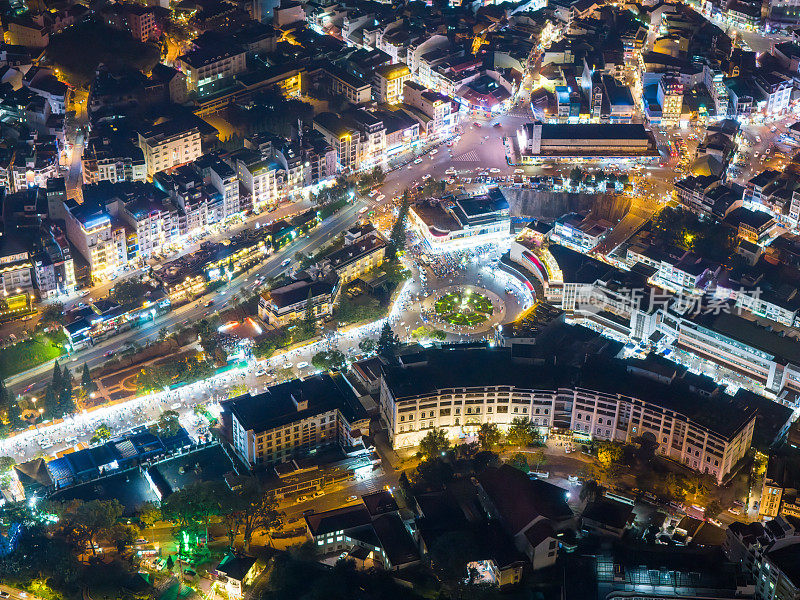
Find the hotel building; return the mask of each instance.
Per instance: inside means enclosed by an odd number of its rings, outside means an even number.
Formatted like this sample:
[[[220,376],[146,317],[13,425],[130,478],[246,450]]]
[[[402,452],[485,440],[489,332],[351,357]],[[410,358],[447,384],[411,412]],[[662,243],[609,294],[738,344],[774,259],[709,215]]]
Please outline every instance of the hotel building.
[[[434,427],[444,429],[451,440],[475,434],[482,423],[494,423],[505,430],[516,417],[528,418],[543,432],[569,432],[573,438],[587,441],[592,439],[629,443],[642,436],[650,437],[658,445],[657,454],[681,463],[691,469],[711,475],[721,483],[750,447],[757,410],[747,402],[748,394],[731,398],[718,387],[708,394],[702,393],[679,376],[669,379],[620,361],[594,357],[579,369],[567,366],[515,364],[510,349],[486,349],[434,350],[403,359],[399,366],[384,366],[380,394],[380,413],[388,428],[389,441],[394,448],[414,446]]]

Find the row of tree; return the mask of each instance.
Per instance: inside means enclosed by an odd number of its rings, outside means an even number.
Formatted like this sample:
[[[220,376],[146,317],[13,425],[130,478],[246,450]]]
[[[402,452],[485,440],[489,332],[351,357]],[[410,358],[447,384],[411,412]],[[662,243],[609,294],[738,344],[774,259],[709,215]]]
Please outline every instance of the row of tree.
[[[263,529],[267,532],[280,522],[280,515],[276,509],[277,503],[266,491],[256,477],[242,477],[233,487],[219,481],[196,482],[168,496],[159,509],[154,505],[147,505],[138,513],[144,525],[149,525],[162,520],[171,522],[177,531],[198,533],[203,532],[208,540],[208,526],[213,521],[221,522],[225,527],[229,547],[233,547],[238,536],[243,535],[243,552],[248,552],[255,532]]]
[[[504,442],[508,445],[520,448],[525,448],[531,446],[540,440],[538,430],[531,420],[525,417],[515,417],[504,434],[495,423],[481,423],[477,433],[479,450],[492,451]],[[420,442],[419,449],[419,455],[424,459],[439,456],[446,452],[450,449],[450,442],[444,429],[438,428],[432,428]]]

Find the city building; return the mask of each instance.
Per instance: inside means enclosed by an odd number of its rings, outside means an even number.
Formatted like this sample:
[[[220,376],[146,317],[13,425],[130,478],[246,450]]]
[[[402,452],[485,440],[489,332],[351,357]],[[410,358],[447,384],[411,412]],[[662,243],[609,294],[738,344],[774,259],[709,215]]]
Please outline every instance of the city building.
[[[279,161],[271,157],[263,157],[259,153],[243,150],[235,155],[238,178],[241,186],[250,196],[253,210],[259,212],[275,206],[284,194],[285,187],[286,173]]]
[[[636,158],[657,157],[658,153],[652,133],[639,124],[558,124],[526,123],[517,133],[523,163],[534,162],[539,157],[607,157]]]
[[[262,393],[253,395],[249,393],[223,402],[223,417],[232,446],[241,459],[248,465],[272,465],[287,462],[296,457],[306,456],[328,446],[351,447],[359,443],[362,435],[369,433],[369,418],[359,402],[350,384],[343,375],[325,373],[302,379],[296,379],[272,386]]]
[[[100,281],[109,278],[127,263],[127,234],[123,222],[113,218],[106,208],[92,202],[79,203],[72,199],[64,203],[66,231],[68,239],[89,265],[93,280]]]
[[[261,294],[258,305],[259,317],[266,322],[278,327],[287,325],[296,321],[301,321],[309,315],[315,320],[328,316],[332,311],[334,302],[339,290],[339,283],[337,278],[333,276],[320,279],[303,278],[275,288]]]
[[[379,102],[391,104],[397,104],[402,101],[405,83],[411,79],[411,73],[408,67],[403,63],[379,66],[374,72],[372,81],[373,93],[374,99]]]
[[[396,502],[389,508],[375,515],[371,513],[370,506],[375,503],[373,496],[392,496],[386,491],[363,496],[362,503],[321,512],[317,512],[305,516],[307,535],[314,546],[318,554],[347,553],[346,559],[355,561],[357,567],[364,569],[374,568],[394,571],[420,564],[420,556],[409,532],[400,517]],[[383,499],[384,505],[389,503]]]
[[[324,69],[327,77],[328,87],[328,92],[335,96],[342,96],[350,103],[354,105],[361,105],[369,103],[372,99],[372,88],[369,81],[364,80],[335,65],[326,65]]]
[[[144,155],[148,179],[152,177],[157,172],[190,162],[200,157],[202,153],[200,131],[196,125],[179,120],[169,120],[138,132],[138,144]]]
[[[674,126],[679,124],[682,112],[684,87],[679,78],[670,76],[664,76],[659,79],[657,97],[661,110],[661,124],[666,125]]]
[[[324,257],[322,264],[323,269],[330,268],[339,277],[339,285],[342,286],[356,279],[370,270],[383,264],[385,258],[386,244],[377,232],[373,230],[372,232],[351,241],[342,248]]]
[[[148,172],[142,149],[123,136],[109,135],[93,135],[86,142],[81,160],[83,183],[88,185],[97,183],[101,181],[109,181],[113,183],[124,181],[146,181]]]
[[[433,427],[444,429],[448,437],[455,439],[476,433],[481,423],[495,423],[504,430],[515,417],[527,418],[543,431],[568,429],[576,440],[595,439],[628,442],[634,437],[648,435],[658,446],[657,453],[677,461],[694,470],[709,474],[718,482],[724,479],[749,449],[755,425],[756,409],[745,402],[718,390],[701,398],[690,383],[677,379],[661,382],[645,369],[638,370],[621,362],[599,358],[574,372],[565,366],[557,369],[549,365],[527,364],[522,368],[514,363],[510,349],[473,349],[429,351],[397,366],[384,366],[380,400],[381,416],[388,428],[389,440],[393,447],[415,446]]]
[[[246,70],[246,51],[236,44],[215,42],[201,46],[179,57],[176,62],[177,67],[184,73],[187,92],[196,94],[202,97],[223,89],[230,84],[232,78]]]
[[[505,238],[510,235],[510,225],[509,206],[500,188],[492,188],[485,195],[471,197],[467,196],[449,197],[431,201],[421,201],[410,207],[409,214],[410,225],[434,251],[477,245]]]

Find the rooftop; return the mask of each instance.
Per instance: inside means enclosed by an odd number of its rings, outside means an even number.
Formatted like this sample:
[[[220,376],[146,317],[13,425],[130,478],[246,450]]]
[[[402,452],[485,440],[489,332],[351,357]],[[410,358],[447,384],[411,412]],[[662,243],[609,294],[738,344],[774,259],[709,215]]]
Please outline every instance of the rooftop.
[[[337,409],[350,422],[367,416],[346,379],[340,374],[331,374],[325,373],[303,379],[296,379],[269,387],[265,392],[256,395],[246,394],[223,403],[224,410],[233,414],[244,429],[260,432]],[[307,401],[307,405],[300,404]]]
[[[416,362],[406,366],[383,366],[384,378],[389,389],[398,400],[448,389],[493,386],[515,386],[522,389],[555,390],[561,387],[578,387],[642,400],[665,409],[675,411],[717,434],[726,437],[732,436],[755,417],[758,408],[744,396],[733,397],[717,389],[711,395],[697,393],[689,381],[679,378],[668,384],[659,382],[629,369],[625,361],[598,356],[590,356],[574,367],[564,363],[558,370],[550,363],[521,366],[514,362],[509,348],[471,348],[430,350],[416,357]]]

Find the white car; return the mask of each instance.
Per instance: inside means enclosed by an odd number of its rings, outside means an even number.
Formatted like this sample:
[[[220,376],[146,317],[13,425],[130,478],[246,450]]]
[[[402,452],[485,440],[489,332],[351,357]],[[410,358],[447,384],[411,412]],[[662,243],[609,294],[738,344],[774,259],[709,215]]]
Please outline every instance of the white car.
[[[301,362],[297,364],[297,368],[301,369],[309,366],[309,363],[307,362]]]
[[[418,158],[413,161],[414,164],[420,164],[422,162],[422,158]]]
[[[430,151],[430,154],[433,155],[437,154],[439,150],[438,149],[434,149]]]

